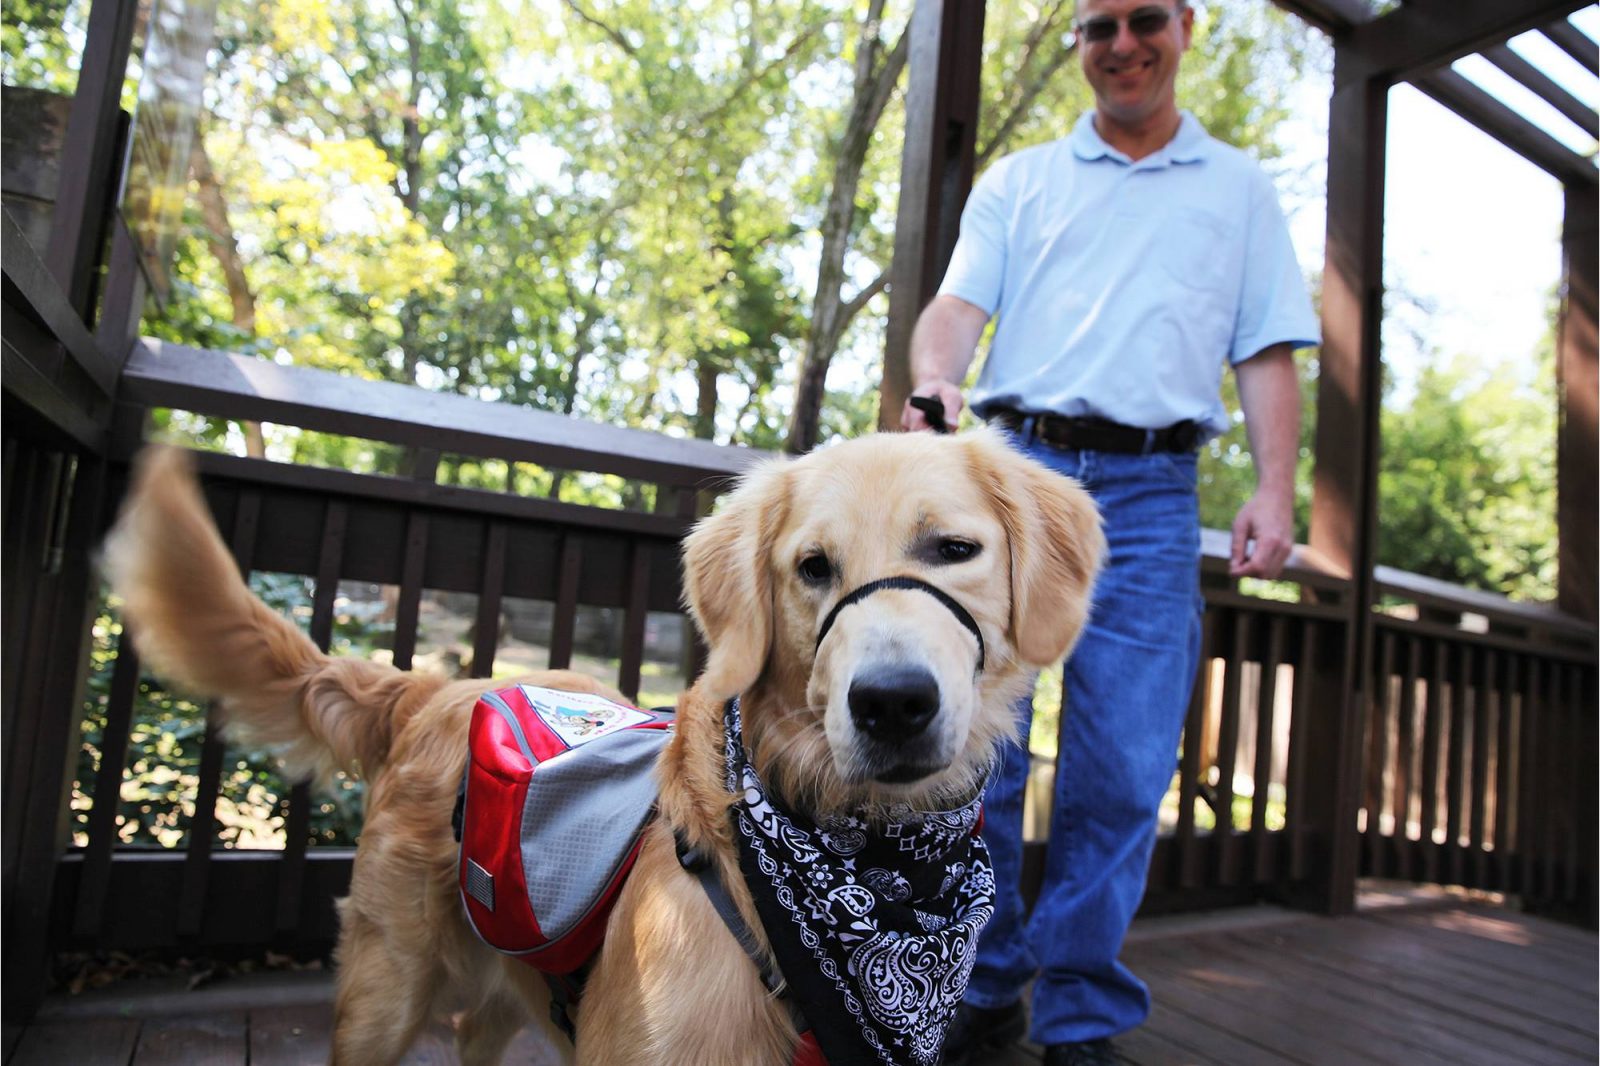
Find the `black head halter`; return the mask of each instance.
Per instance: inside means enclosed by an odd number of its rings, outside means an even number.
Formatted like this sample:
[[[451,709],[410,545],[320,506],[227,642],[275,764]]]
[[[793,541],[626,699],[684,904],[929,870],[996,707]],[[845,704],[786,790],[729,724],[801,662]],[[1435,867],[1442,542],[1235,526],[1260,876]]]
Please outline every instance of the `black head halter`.
[[[976,673],[983,672],[985,660],[985,644],[979,626],[969,612],[958,602],[942,590],[917,578],[906,576],[897,576],[875,580],[853,590],[836,603],[823,622],[817,638],[816,648],[820,649],[821,644],[841,610],[875,592],[890,589],[919,590],[930,594],[952,613],[961,624],[972,633],[977,642],[978,650]]]

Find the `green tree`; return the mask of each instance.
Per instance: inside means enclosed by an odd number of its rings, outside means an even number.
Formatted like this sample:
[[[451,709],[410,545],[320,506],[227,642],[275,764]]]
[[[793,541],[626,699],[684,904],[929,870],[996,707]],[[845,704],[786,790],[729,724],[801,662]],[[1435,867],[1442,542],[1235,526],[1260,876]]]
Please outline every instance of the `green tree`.
[[[1436,362],[1421,371],[1410,403],[1383,411],[1380,473],[1379,558],[1386,565],[1462,585],[1531,600],[1553,600],[1556,562],[1554,442],[1556,417],[1552,342],[1545,344],[1530,362],[1489,367],[1466,355]]]

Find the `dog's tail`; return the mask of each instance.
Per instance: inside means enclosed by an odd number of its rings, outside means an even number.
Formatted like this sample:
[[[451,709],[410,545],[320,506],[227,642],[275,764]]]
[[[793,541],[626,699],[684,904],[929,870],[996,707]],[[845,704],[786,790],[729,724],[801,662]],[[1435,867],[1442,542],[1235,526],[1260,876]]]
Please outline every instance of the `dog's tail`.
[[[140,458],[123,511],[105,546],[104,568],[119,597],[136,646],[154,672],[195,696],[219,699],[228,736],[244,744],[273,748],[294,778],[324,778],[338,768],[372,776],[385,759],[398,726],[442,683],[442,679],[402,672],[387,664],[324,655],[306,635],[250,592],[209,515],[187,454],[176,448],[152,448]]]

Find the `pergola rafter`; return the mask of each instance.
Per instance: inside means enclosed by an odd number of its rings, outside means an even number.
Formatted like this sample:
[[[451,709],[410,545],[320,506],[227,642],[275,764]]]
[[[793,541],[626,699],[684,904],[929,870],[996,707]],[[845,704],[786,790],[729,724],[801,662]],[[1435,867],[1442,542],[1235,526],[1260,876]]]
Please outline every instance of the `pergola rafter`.
[[[1594,165],[1462,75],[1451,69],[1441,69],[1418,76],[1411,83],[1427,95],[1565,184],[1593,187],[1596,179]]]
[[[1542,99],[1593,138],[1600,138],[1600,114],[1586,105],[1570,92],[1506,45],[1500,44],[1486,49],[1480,54],[1496,67]]]
[[[1540,28],[1543,34],[1592,74],[1600,75],[1600,56],[1597,56],[1597,44],[1569,21],[1560,20]]]

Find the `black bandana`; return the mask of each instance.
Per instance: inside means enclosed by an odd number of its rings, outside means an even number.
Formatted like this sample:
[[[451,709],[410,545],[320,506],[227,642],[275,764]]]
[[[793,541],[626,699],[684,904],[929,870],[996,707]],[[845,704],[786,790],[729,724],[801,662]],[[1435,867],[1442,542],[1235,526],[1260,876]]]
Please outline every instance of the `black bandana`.
[[[975,832],[981,804],[977,798],[954,810],[929,812],[897,807],[879,831],[869,833],[867,821],[852,815],[831,816],[818,825],[801,814],[780,808],[765,792],[744,751],[737,699],[727,703],[725,719],[728,786],[740,799],[734,806],[741,870],[790,991],[809,1022],[829,1066],[934,1066],[939,1060],[946,1030],[964,993],[975,959],[978,934],[992,914],[995,884],[985,845]]]

